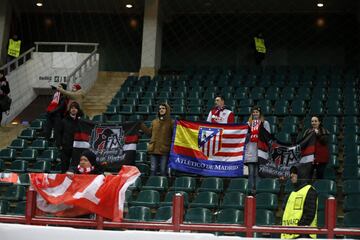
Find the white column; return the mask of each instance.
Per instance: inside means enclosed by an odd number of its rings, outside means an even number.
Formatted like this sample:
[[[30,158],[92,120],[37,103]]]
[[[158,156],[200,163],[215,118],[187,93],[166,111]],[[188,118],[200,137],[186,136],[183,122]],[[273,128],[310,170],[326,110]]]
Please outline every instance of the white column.
[[[9,0],[0,0],[0,65],[1,67],[4,63],[5,64],[7,53],[7,47],[8,43],[10,26],[11,16],[11,11],[12,11]]]
[[[160,13],[160,0],[145,0],[144,16],[143,31],[142,46],[141,63],[141,67],[139,75],[147,75],[154,76],[157,72],[160,67],[161,63],[161,56],[162,34],[162,27]]]

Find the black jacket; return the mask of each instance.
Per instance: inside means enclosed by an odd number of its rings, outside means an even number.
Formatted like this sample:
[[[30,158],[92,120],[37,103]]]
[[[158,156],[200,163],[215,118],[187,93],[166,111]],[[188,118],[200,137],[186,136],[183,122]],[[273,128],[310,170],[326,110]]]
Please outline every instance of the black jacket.
[[[5,77],[2,77],[0,80],[0,88],[2,91],[3,92],[2,95],[8,95],[10,93],[10,89],[9,84]],[[5,82],[5,85],[2,85],[3,82]]]
[[[73,147],[74,135],[78,128],[78,124],[79,120],[77,115],[74,120],[69,114],[62,120],[61,125],[59,128],[59,133],[61,133],[57,136],[56,143],[59,148],[60,146],[65,149],[72,149]]]

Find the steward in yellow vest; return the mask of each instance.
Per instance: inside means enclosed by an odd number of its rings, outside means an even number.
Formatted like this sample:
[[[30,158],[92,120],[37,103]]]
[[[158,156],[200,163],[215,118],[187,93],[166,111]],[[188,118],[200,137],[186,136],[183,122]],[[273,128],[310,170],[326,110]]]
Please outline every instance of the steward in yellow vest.
[[[10,41],[9,39],[8,54],[9,56],[17,58],[18,56],[19,58],[21,46],[21,40],[18,40],[17,36],[15,34],[12,39],[11,37]]]
[[[255,48],[257,52],[265,54],[266,52],[265,42],[263,38],[259,37],[254,37],[255,47]]]
[[[282,226],[308,226],[317,227],[317,219],[318,199],[316,190],[309,184],[307,183],[307,179],[302,178],[306,176],[301,171],[301,167],[297,167],[293,166],[290,170],[290,178],[293,185],[294,189],[290,194],[287,200],[282,220]],[[285,233],[281,234],[281,239],[307,238],[316,238],[316,234],[292,234]]]
[[[255,63],[256,65],[260,65],[263,60],[264,60],[266,52],[265,40],[264,39],[262,33],[258,33],[257,36],[254,37],[254,45]]]

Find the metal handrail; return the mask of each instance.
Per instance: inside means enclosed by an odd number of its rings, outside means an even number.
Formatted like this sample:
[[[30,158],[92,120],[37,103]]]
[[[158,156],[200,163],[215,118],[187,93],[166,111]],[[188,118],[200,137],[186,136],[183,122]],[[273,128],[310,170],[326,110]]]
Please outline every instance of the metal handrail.
[[[68,84],[70,84],[70,82],[75,83],[77,79],[77,74],[79,78],[80,76],[81,78],[81,71],[83,67],[87,67],[86,66],[89,62],[90,64],[91,65],[93,61],[96,61],[97,48],[90,53],[90,55],[83,60],[78,67],[77,67],[67,76]]]
[[[65,51],[66,53],[68,49],[68,46],[94,46],[94,50],[97,50],[99,43],[93,43],[75,42],[34,42],[35,46],[36,52],[38,52],[39,45],[64,45]]]
[[[29,61],[32,57],[32,53],[35,51],[35,47],[33,47],[23,53],[18,57],[12,60],[4,65],[0,67],[0,70],[2,70],[6,69],[6,73],[8,74],[12,71],[13,71],[19,67],[19,60],[22,59],[23,59],[22,64],[23,64],[27,61],[26,57],[29,53],[30,54],[30,58],[28,59]],[[12,66],[15,62],[15,68],[13,69],[11,69],[11,64]]]

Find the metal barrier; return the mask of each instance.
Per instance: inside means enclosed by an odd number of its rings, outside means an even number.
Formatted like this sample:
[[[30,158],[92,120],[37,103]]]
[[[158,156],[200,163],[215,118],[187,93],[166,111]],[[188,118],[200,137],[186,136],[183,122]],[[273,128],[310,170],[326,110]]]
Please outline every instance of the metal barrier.
[[[32,53],[34,52],[35,48],[35,47],[30,48],[30,49],[23,53],[18,57],[12,60],[4,65],[0,67],[0,70],[4,70],[5,74],[6,75],[15,70],[20,66],[29,60],[32,59]]]
[[[79,227],[91,227],[101,230],[106,228],[129,229],[140,229],[167,230],[177,232],[184,230],[193,231],[224,232],[244,232],[247,237],[252,237],[254,232],[271,233],[287,233],[310,234],[321,234],[325,235],[329,238],[333,238],[337,235],[353,235],[360,236],[360,228],[336,228],[336,202],[334,197],[327,198],[325,210],[325,226],[321,228],[308,227],[304,226],[300,227],[272,226],[255,226],[256,212],[256,199],[251,196],[246,197],[245,201],[244,216],[244,225],[230,224],[191,224],[183,222],[184,216],[184,197],[180,194],[176,194],[173,200],[172,222],[112,222],[105,220],[100,216],[97,216],[95,220],[90,219],[62,218],[56,218],[35,216],[36,200],[36,192],[30,189],[27,193],[27,200],[25,216],[12,216],[0,215],[0,222],[19,223],[37,225],[53,225]]]
[[[34,51],[38,52],[40,46],[64,46],[64,52],[68,52],[69,46],[89,46],[94,48],[88,57],[83,60],[67,77],[68,82],[76,83],[78,79],[82,76],[83,72],[93,65],[93,63],[98,60],[96,55],[98,50],[99,43],[93,43],[71,42],[35,42],[35,47],[33,47],[22,54],[17,58],[0,67],[0,70],[4,70],[6,75],[15,70],[20,66],[32,58],[32,54]]]
[[[93,51],[90,54],[90,55],[81,62],[78,67],[75,68],[67,77],[68,84],[73,83],[77,83],[79,78],[83,75],[83,72],[87,70],[89,66],[90,67],[98,60],[96,55],[98,50],[99,43],[92,43],[72,42],[35,42],[35,46],[36,52],[38,52],[41,45],[56,46],[64,46],[64,52],[68,52],[69,45],[70,46],[90,46],[94,47]]]

